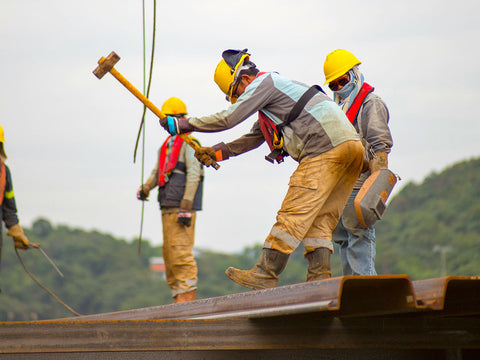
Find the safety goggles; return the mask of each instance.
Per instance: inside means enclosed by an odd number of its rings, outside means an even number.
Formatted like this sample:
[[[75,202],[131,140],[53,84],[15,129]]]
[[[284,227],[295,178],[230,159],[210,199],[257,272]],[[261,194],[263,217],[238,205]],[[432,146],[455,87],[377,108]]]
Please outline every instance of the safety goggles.
[[[345,74],[345,75],[329,83],[328,86],[332,91],[337,91],[342,88],[350,82],[350,78],[349,74]]]

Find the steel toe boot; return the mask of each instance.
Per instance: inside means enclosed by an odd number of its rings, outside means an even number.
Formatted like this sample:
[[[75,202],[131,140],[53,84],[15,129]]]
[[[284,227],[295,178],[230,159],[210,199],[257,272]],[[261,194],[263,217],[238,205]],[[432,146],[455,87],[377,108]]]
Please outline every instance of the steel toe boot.
[[[319,280],[326,279],[331,277],[330,252],[329,248],[321,247],[323,248],[318,248],[313,251],[306,254],[305,257],[307,259],[308,263],[307,282]]]
[[[261,255],[260,260],[251,270],[241,270],[231,267],[228,268],[225,273],[233,281],[243,286],[257,290],[258,289],[272,288],[277,286],[278,280],[278,276],[284,269],[288,261],[289,255],[276,250],[263,248]]]

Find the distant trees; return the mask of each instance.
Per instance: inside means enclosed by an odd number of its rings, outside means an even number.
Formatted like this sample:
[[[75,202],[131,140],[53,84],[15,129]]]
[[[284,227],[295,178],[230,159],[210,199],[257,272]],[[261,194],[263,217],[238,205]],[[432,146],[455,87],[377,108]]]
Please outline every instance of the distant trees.
[[[448,247],[449,251],[445,253],[447,275],[480,275],[480,159],[458,163],[439,174],[432,174],[421,184],[408,183],[392,200],[382,221],[377,222],[377,273],[382,274],[408,274],[414,280],[439,277],[442,271],[441,254],[435,247]],[[21,257],[28,268],[40,281],[76,311],[82,314],[90,314],[125,310],[172,303],[171,293],[163,278],[153,274],[149,268],[149,258],[161,256],[161,246],[151,246],[147,240],[142,241],[141,254],[137,254],[138,240],[130,242],[94,231],[89,232],[60,225],[55,227],[43,217],[33,223],[31,229],[24,228],[31,242],[38,243],[55,262],[66,277],[61,278],[38,250],[18,251]],[[0,321],[48,319],[74,316],[30,279],[21,266],[14,251],[13,244],[4,233],[3,253],[0,272]],[[249,291],[226,278],[224,271],[229,266],[245,269],[251,268],[259,258],[262,243],[235,254],[224,254],[202,249],[195,249],[199,271],[198,299]],[[285,270],[280,277],[279,286],[305,281],[307,265],[303,255],[304,248],[300,246],[291,256]],[[336,252],[332,258],[332,276],[341,276],[341,267],[336,245]]]

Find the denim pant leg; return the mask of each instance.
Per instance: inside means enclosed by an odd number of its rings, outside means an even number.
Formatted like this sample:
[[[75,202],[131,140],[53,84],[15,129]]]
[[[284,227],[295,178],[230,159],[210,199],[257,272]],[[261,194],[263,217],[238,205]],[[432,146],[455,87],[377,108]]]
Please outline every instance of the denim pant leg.
[[[355,188],[349,197],[348,201],[342,214],[340,221],[332,235],[334,241],[340,245],[340,254],[343,271],[343,275],[376,275],[375,266],[376,245],[375,242],[375,230],[373,226],[366,229],[362,228],[358,221],[354,207],[354,200],[359,190]]]

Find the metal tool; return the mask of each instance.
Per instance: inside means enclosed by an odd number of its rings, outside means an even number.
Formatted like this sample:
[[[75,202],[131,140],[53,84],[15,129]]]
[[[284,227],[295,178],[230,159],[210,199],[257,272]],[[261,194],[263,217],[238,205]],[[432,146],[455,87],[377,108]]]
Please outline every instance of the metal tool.
[[[30,247],[32,247],[38,249],[51,264],[61,277],[64,277],[63,273],[62,273],[56,265],[51,259],[40,246],[40,244],[32,243],[30,243]]]
[[[137,89],[122,75],[113,67],[121,58],[113,51],[105,58],[103,57],[99,59],[97,68],[92,72],[96,77],[100,79],[108,72],[109,72],[135,96],[148,108],[156,115],[160,118],[164,118],[165,116],[158,107],[157,107],[145,96]],[[194,142],[192,138],[185,134],[179,134],[180,137],[190,146],[196,151],[199,149],[199,145]],[[212,165],[216,170],[221,166],[213,159]]]

